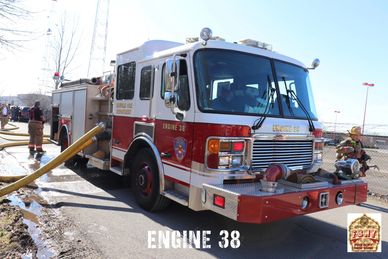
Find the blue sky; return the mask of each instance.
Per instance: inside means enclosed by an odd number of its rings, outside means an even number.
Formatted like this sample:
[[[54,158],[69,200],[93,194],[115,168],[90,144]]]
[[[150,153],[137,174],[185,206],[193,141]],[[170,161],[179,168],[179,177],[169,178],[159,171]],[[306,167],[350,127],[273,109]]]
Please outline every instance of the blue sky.
[[[338,122],[362,124],[366,90],[362,83],[367,82],[376,84],[369,92],[366,124],[388,124],[388,101],[387,77],[388,45],[388,1],[336,1],[332,0],[320,1],[295,0],[291,1],[232,0],[226,1],[215,0],[211,1],[198,0],[190,1],[166,0],[162,1],[140,0],[111,0],[107,54],[107,60],[114,59],[116,53],[132,48],[149,39],[160,39],[184,42],[186,37],[198,36],[202,27],[211,27],[213,34],[223,37],[229,42],[249,38],[258,40],[272,44],[274,51],[287,55],[309,65],[316,56],[322,61],[320,67],[310,73],[318,113],[321,121],[333,122],[335,118],[334,110],[339,110]],[[82,35],[79,57],[75,62],[72,74],[73,80],[86,75],[93,25],[96,0],[77,1],[73,0],[59,0],[55,2],[47,0],[35,0],[32,8],[38,11],[27,25],[44,32],[48,25],[46,14],[55,3],[55,17],[65,10],[79,21],[79,29]],[[36,81],[45,51],[42,39],[27,43],[24,50],[0,55],[0,69],[9,76],[0,80],[0,89],[3,95],[9,93],[13,94],[36,90]],[[25,77],[13,76],[20,69],[25,72]],[[25,7],[32,4],[25,1]],[[16,85],[9,89],[10,84]]]

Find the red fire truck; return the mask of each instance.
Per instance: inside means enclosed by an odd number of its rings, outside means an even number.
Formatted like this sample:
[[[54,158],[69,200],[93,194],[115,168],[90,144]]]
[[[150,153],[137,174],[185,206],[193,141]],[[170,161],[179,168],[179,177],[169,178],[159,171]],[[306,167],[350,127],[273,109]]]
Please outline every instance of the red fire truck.
[[[322,127],[317,118],[308,71],[320,63],[316,60],[310,69],[298,61],[272,51],[268,44],[252,40],[230,43],[218,38],[212,38],[210,29],[203,29],[200,39],[189,38],[187,44],[165,41],[149,41],[140,46],[117,55],[114,77],[106,82],[101,78],[90,80],[86,79],[65,83],[53,93],[53,119],[51,137],[64,149],[100,121],[106,124],[106,131],[97,137],[98,141],[78,155],[88,159],[90,165],[121,175],[130,174],[131,185],[136,200],[142,208],[153,211],[165,208],[171,200],[195,210],[210,210],[240,222],[266,223],[290,217],[365,202],[367,194],[367,184],[357,177],[346,180],[339,180],[332,174],[321,170],[323,146]],[[352,164],[350,170],[357,170],[357,166]],[[110,91],[109,81],[113,86]]]

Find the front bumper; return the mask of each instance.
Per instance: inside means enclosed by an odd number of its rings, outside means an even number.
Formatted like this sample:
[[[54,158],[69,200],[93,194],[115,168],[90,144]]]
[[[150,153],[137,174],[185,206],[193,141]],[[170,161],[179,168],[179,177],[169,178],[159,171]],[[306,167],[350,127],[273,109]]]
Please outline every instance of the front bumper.
[[[202,202],[204,207],[215,212],[240,222],[253,223],[261,224],[262,223],[267,223],[292,217],[345,206],[365,202],[367,198],[367,183],[361,180],[351,180],[349,181],[343,181],[342,184],[336,185],[328,184],[324,187],[317,187],[309,189],[295,187],[287,185],[279,184],[275,193],[261,192],[261,183],[225,184],[203,184]],[[215,197],[224,197],[225,203],[223,207],[215,205]],[[308,197],[310,202],[306,209],[301,209],[301,204],[304,197]],[[340,191],[343,195],[343,203],[338,205],[335,198]],[[322,207],[322,197],[327,200]]]

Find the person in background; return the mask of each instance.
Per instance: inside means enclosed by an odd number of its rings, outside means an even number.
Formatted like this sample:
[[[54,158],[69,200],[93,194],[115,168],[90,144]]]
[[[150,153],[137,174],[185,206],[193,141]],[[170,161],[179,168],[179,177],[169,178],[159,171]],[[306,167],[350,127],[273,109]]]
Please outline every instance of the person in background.
[[[233,93],[228,85],[227,87],[225,87],[221,88],[220,92],[220,96],[213,101],[212,106],[213,109],[221,111],[228,111],[232,109],[232,105],[234,97]]]
[[[244,91],[245,97],[245,103],[244,112],[253,113],[263,113],[265,110],[267,102],[259,96],[259,90],[256,88],[247,86]]]
[[[12,121],[16,122],[17,121],[19,120],[19,116],[20,108],[18,106],[14,106],[12,110],[11,111],[11,117]]]
[[[7,105],[6,104],[2,104],[0,109],[1,111],[1,129],[5,129],[5,127],[8,122],[9,109]]]
[[[356,159],[360,162],[361,166],[360,171],[360,177],[365,177],[366,175],[365,173],[369,168],[366,161],[370,159],[370,156],[366,154],[365,150],[363,148],[363,144],[361,141],[361,127],[357,126],[353,126],[349,132],[349,137],[342,141],[336,148],[337,160],[341,160],[341,159],[345,160],[350,158],[352,159]]]
[[[30,151],[30,152],[34,152],[36,146],[36,152],[41,153],[45,152],[42,148],[43,136],[43,125],[45,121],[42,110],[40,108],[40,102],[36,101],[33,107],[30,108],[29,115],[28,132],[30,136],[30,139],[28,147]]]
[[[217,111],[230,112],[243,112],[243,102],[240,97],[240,96],[236,95],[236,89],[232,84],[228,86],[223,86],[220,90],[219,96],[214,100],[213,99],[212,108]]]

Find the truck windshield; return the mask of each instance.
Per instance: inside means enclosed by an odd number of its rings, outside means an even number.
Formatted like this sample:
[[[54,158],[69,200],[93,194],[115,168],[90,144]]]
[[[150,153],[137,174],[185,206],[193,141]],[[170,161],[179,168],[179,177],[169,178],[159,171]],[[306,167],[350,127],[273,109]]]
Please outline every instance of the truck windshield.
[[[270,116],[278,116],[302,118],[306,118],[305,114],[296,110],[298,106],[293,110],[288,106],[295,103],[290,91],[293,90],[300,101],[310,114],[311,119],[316,119],[314,106],[308,77],[308,73],[299,67],[284,63],[275,61],[275,69],[278,68],[280,73],[277,73],[277,80],[282,89],[280,92],[277,91],[272,70],[270,59],[265,57],[241,52],[216,49],[205,49],[196,52],[194,58],[194,65],[197,91],[198,106],[201,111],[206,112],[233,114],[260,115],[263,114]],[[277,93],[281,94],[282,98],[278,98]]]
[[[301,118],[307,118],[306,114],[303,110],[303,105],[309,115],[313,119],[317,119],[315,108],[308,72],[304,69],[300,67],[279,61],[274,61],[275,67],[279,88],[281,104],[284,117]],[[301,105],[298,104],[298,100],[299,102]]]

